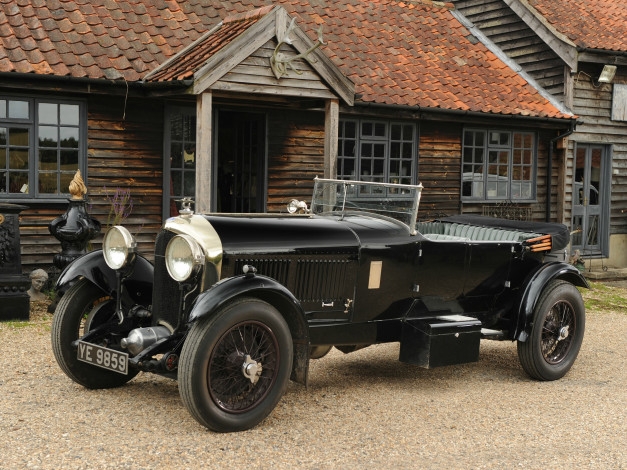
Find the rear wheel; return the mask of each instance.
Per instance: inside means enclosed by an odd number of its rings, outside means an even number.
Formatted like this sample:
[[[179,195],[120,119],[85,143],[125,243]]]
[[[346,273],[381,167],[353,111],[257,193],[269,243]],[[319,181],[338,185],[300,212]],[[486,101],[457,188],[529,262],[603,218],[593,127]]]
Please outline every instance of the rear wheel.
[[[54,313],[51,331],[51,340],[53,352],[60,367],[73,381],[86,387],[93,389],[117,387],[124,384],[133,378],[139,372],[130,370],[127,375],[118,374],[77,360],[77,350],[71,344],[94,328],[108,322],[117,322],[113,299],[107,296],[97,287],[86,279],[81,279],[69,289],[61,299]]]
[[[517,349],[520,362],[524,370],[533,378],[546,381],[559,379],[567,373],[575,361],[581,346],[584,334],[585,324],[585,309],[582,297],[576,287],[566,281],[554,280],[547,285],[540,297],[534,312],[532,329],[531,334],[526,342],[518,342]]]
[[[264,419],[274,408],[284,393],[288,383],[293,361],[293,346],[289,327],[279,312],[267,303],[256,299],[246,298],[227,305],[210,317],[199,320],[192,328],[182,350],[179,366],[179,387],[182,401],[196,420],[211,430],[219,432],[231,432],[249,429]]]

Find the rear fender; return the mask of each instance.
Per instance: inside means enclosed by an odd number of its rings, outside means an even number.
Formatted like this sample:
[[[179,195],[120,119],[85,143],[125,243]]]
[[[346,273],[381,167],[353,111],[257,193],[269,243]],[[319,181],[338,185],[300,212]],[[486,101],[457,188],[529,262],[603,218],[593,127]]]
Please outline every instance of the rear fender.
[[[294,345],[294,362],[291,379],[306,386],[309,360],[309,338],[307,324],[303,310],[299,302],[288,289],[276,281],[268,277],[260,275],[250,276],[242,275],[222,280],[198,296],[193,305],[189,318],[190,323],[213,314],[223,306],[239,297],[253,297],[267,302],[276,308],[285,319],[290,329]]]
[[[517,322],[513,338],[523,342],[527,340],[531,330],[531,326],[533,319],[533,313],[542,292],[546,285],[551,281],[555,279],[563,280],[579,287],[590,288],[589,284],[580,271],[573,266],[562,262],[553,262],[544,264],[527,278],[521,288],[521,300],[518,306],[518,311]]]
[[[116,273],[106,263],[101,250],[95,250],[84,255],[74,261],[66,267],[57,280],[55,291],[62,296],[72,284],[79,278],[83,277],[102,290],[105,295],[109,295],[115,298],[117,294],[116,289]],[[133,267],[132,272],[123,279],[123,290],[133,304],[139,304],[147,307],[151,304],[154,273],[154,268],[150,262],[141,256],[137,254]]]

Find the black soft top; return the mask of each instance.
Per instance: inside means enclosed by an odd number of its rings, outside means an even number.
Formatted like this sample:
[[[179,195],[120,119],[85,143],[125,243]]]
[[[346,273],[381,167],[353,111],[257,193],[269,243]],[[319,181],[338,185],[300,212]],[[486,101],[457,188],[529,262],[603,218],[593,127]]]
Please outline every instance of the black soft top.
[[[535,233],[546,235],[551,235],[552,245],[552,250],[557,250],[565,248],[568,244],[570,240],[570,234],[569,230],[565,225],[556,223],[519,221],[504,219],[475,215],[456,215],[437,219],[438,221],[446,223],[453,223],[485,227],[489,227],[512,230]]]

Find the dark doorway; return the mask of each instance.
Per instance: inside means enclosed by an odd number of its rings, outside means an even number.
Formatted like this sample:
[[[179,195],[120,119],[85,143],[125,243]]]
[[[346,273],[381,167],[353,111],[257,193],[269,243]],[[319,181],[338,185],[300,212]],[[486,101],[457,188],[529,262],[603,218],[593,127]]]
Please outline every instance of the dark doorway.
[[[243,213],[265,212],[266,200],[265,194],[266,126],[265,114],[220,110],[217,116],[217,142],[215,147],[217,167],[216,172],[216,212]]]

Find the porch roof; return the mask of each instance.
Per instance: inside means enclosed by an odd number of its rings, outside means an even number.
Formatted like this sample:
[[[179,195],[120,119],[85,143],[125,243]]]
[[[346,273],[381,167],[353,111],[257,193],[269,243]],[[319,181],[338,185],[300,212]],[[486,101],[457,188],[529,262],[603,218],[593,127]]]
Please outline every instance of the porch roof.
[[[535,89],[480,42],[451,14],[452,4],[428,0],[371,0],[321,1],[279,0],[273,4],[283,6],[310,38],[315,38],[318,25],[323,24],[326,45],[321,50],[356,86],[356,102],[546,118],[573,118],[557,109]],[[244,5],[237,1],[191,0],[158,1],[94,0],[87,2],[76,0],[35,0],[25,3],[8,0],[0,0],[0,71],[117,80],[138,81],[179,52],[210,31],[225,17],[268,5],[268,0],[250,0]],[[203,54],[211,53],[211,48],[224,47],[223,42],[211,42],[209,49],[192,50],[186,60],[203,61]],[[237,33],[243,25],[233,25],[232,33]],[[178,80],[178,76],[173,76],[161,79]]]

